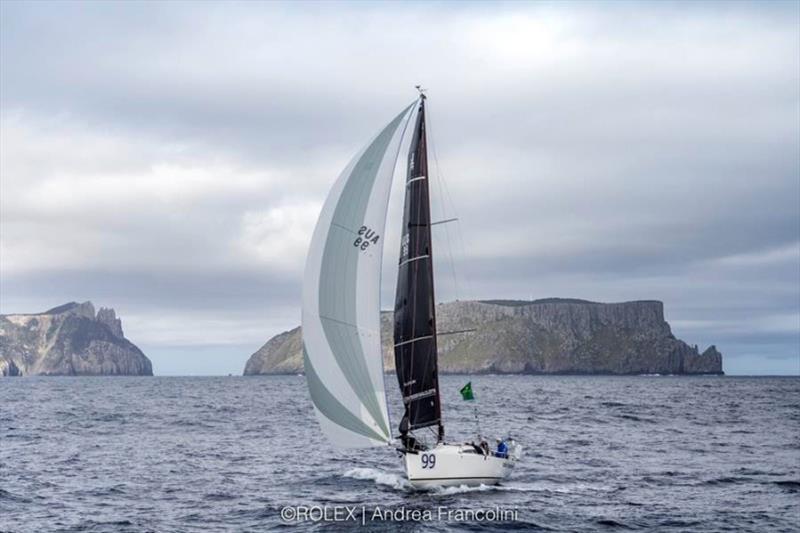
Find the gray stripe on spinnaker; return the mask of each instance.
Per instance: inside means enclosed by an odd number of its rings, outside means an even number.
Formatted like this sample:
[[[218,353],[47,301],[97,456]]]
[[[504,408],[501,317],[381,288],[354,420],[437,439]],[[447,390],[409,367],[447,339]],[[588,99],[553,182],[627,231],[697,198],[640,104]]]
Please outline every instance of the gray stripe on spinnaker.
[[[348,382],[364,406],[387,436],[390,434],[372,383],[357,328],[348,324],[357,324],[356,294],[357,274],[360,249],[352,244],[356,237],[344,228],[358,229],[363,224],[365,215],[376,177],[387,150],[403,118],[414,105],[413,103],[387,125],[364,152],[355,164],[343,189],[333,214],[323,253],[320,275],[319,312],[325,336],[337,362]],[[383,357],[380,353],[371,356]]]
[[[323,384],[312,365],[308,356],[304,344],[303,349],[304,365],[308,386],[312,400],[317,409],[327,418],[336,424],[363,436],[383,442],[387,442],[389,438],[380,435],[367,425],[338,401]]]

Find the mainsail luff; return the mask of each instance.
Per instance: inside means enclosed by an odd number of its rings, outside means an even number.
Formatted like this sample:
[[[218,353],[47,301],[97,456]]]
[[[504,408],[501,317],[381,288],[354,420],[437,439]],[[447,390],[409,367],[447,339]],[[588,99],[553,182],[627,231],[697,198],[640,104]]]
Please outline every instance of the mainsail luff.
[[[394,318],[394,345],[397,376],[406,411],[398,427],[403,438],[411,430],[438,425],[438,441],[444,440],[438,380],[437,348],[430,208],[428,180],[426,130],[425,115],[425,95],[420,98],[415,127],[409,151],[404,210]]]

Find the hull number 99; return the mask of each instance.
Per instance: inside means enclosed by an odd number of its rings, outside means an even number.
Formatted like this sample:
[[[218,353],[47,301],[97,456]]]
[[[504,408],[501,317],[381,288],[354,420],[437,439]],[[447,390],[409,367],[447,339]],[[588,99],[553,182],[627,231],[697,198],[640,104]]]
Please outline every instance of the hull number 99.
[[[421,457],[422,469],[434,469],[436,462],[436,456],[433,454],[422,454]]]

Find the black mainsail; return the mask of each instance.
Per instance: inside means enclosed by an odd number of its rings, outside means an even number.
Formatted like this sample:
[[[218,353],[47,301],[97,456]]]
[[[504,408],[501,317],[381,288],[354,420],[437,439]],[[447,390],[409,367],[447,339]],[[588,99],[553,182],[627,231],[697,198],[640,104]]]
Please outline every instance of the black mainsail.
[[[400,255],[394,317],[394,343],[396,370],[405,408],[405,413],[400,423],[399,430],[404,441],[410,430],[438,425],[438,441],[444,439],[444,429],[442,425],[437,366],[437,346],[431,232],[430,202],[428,182],[425,99],[422,95],[409,151]]]

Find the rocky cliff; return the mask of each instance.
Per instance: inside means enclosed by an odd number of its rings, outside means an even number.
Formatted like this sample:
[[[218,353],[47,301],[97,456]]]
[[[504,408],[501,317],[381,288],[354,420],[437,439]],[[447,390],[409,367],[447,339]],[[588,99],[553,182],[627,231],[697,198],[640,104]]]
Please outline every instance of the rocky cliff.
[[[72,302],[39,314],[0,315],[0,376],[41,375],[152,375],[151,362],[138,348],[124,337],[121,323],[113,309],[102,308],[96,313],[91,301],[80,304]]]
[[[713,345],[701,354],[697,349],[674,337],[663,313],[663,304],[658,301],[641,301],[607,304],[567,299],[548,299],[532,301],[465,301],[437,305],[437,318],[439,334],[439,369],[444,373],[607,374],[722,374],[722,356]],[[244,375],[303,372],[300,327],[274,337],[249,358]],[[384,364],[387,371],[394,371],[391,312],[382,314],[382,331]],[[474,328],[475,332],[446,335],[442,333]]]

